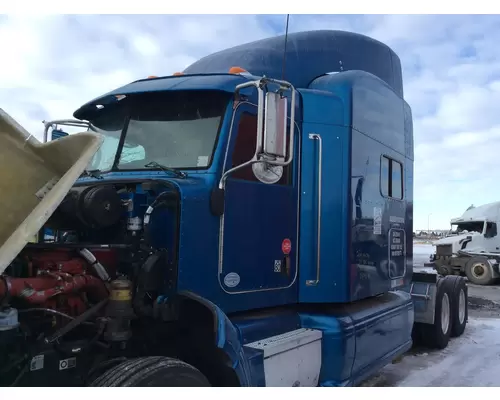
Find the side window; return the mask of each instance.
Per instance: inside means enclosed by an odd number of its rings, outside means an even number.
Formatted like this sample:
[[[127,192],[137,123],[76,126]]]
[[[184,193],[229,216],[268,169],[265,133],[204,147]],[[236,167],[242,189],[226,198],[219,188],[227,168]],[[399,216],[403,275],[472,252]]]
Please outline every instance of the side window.
[[[380,178],[381,192],[383,196],[401,200],[403,197],[403,165],[399,162],[386,156],[382,156],[381,163],[381,174]]]
[[[256,148],[257,119],[256,115],[245,112],[241,115],[237,130],[232,134],[236,134],[236,139],[231,161],[231,168],[238,166],[250,160],[254,156]],[[249,165],[232,173],[228,178],[255,182],[260,182],[255,176],[252,170],[252,166]],[[283,176],[277,184],[280,185],[287,185],[291,184],[291,168],[292,163],[284,168]]]
[[[388,197],[389,197],[390,181],[389,179],[390,175],[390,161],[387,157],[383,156],[381,159],[381,169],[380,176],[381,192],[383,196]]]
[[[250,160],[255,153],[256,147],[257,117],[248,113],[243,113],[240,118],[237,131],[232,133],[236,135],[236,140],[233,152],[232,159],[231,168],[235,167]],[[230,178],[252,181],[258,181],[253,174],[251,166],[249,166],[236,171],[230,175]]]
[[[488,222],[486,226],[485,237],[487,238],[491,238],[496,236],[497,234],[497,227],[496,223]]]
[[[392,166],[391,170],[392,174],[391,179],[391,184],[392,188],[391,197],[398,199],[403,199],[403,173],[402,164],[394,160],[391,160],[391,164]]]

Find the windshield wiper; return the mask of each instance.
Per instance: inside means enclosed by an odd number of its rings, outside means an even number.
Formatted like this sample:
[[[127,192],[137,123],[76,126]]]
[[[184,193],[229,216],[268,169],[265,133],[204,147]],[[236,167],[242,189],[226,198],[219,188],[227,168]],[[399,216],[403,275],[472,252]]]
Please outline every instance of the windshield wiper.
[[[97,179],[104,179],[101,175],[101,170],[97,169],[93,169],[95,170],[86,170],[79,176],[81,177],[86,176],[91,177]]]
[[[152,161],[144,165],[145,168],[155,168],[160,169],[165,172],[170,172],[174,174],[178,177],[183,179],[187,177],[187,174],[174,168],[168,167],[158,163],[156,161]]]

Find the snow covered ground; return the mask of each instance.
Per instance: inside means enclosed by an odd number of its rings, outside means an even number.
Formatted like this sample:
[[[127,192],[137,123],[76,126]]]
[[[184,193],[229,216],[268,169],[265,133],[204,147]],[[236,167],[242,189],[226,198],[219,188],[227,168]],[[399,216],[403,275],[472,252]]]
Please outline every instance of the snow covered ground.
[[[431,244],[419,243],[415,243],[413,247],[414,256],[415,255],[425,255],[427,256],[434,252],[435,248],[436,247]]]
[[[424,268],[424,263],[429,262],[429,258],[431,254],[435,252],[435,247],[430,244],[414,244],[413,249],[413,261],[414,267],[420,268]]]
[[[447,348],[441,351],[429,351],[429,349],[414,349],[405,356],[400,362],[389,365],[382,370],[380,374],[366,382],[363,386],[408,386],[412,387],[451,386],[467,386],[471,387],[500,386],[500,285],[486,287],[468,284],[469,288],[469,321],[465,332],[461,337],[452,339]],[[424,263],[429,261],[429,256],[434,250],[434,246],[427,244],[414,244],[414,270],[429,269],[424,267]]]
[[[446,349],[441,351],[425,352],[416,352],[410,353],[399,362],[385,367],[380,375],[373,380],[372,386],[408,386],[412,387],[457,386],[481,387],[490,386],[500,386],[500,319],[469,318],[469,322],[465,332],[462,336],[451,341]]]

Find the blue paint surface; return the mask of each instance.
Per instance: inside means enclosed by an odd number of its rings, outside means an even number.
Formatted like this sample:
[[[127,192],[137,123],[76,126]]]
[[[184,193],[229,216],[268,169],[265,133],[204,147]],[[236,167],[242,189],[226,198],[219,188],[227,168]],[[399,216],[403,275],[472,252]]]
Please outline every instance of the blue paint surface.
[[[244,294],[247,299],[241,309],[249,309],[248,304],[261,301],[270,306],[295,302],[297,293],[295,285],[297,245],[297,206],[298,190],[297,181],[293,181],[288,185],[267,185],[257,181],[249,181],[229,175],[226,185],[223,230],[222,270],[220,274],[221,288],[228,306],[234,309],[234,305],[239,303],[239,298]],[[285,238],[292,242],[292,250],[289,256],[289,272],[275,270],[275,262],[281,262],[284,269],[284,255],[282,251],[282,243]],[[238,126],[243,113],[255,115],[256,107],[244,106],[237,109],[233,126]],[[225,286],[223,278],[230,273],[237,273],[241,279],[240,285],[234,287]],[[229,140],[229,155],[233,151],[236,139],[236,131]],[[232,168],[231,157],[227,158],[224,170]]]
[[[304,101],[302,184],[301,231],[301,277],[300,300],[308,302],[348,302],[370,297],[407,284],[411,278],[412,203],[413,147],[412,138],[411,111],[403,99],[399,98],[386,83],[372,75],[361,71],[350,71],[317,78],[310,86],[313,91],[301,91]],[[389,198],[382,193],[381,164],[383,154],[400,162],[404,169],[404,196],[402,200]],[[317,255],[308,249],[317,249],[318,173],[318,142],[308,138],[307,132],[319,134],[322,138],[324,153],[322,164],[323,171],[321,225],[320,283],[313,287],[305,285],[305,279],[315,279],[317,267]],[[406,256],[395,257],[389,245],[398,241],[397,234],[402,236],[400,245],[406,250]],[[373,218],[379,210],[381,216],[379,232]],[[335,111],[329,113],[325,107]]]
[[[247,353],[242,344],[238,329],[218,306],[202,297],[192,292],[186,291],[182,291],[178,293],[180,298],[184,297],[198,302],[208,309],[213,314],[214,325],[215,341],[214,345],[225,352],[231,361],[233,368],[237,375],[241,386],[258,386],[263,380],[262,358],[260,354],[251,354]]]
[[[301,322],[295,306],[290,308],[281,308],[264,311],[256,311],[238,314],[231,316],[231,321],[238,329],[240,333],[240,337],[243,344],[251,343],[267,337],[274,336],[301,328]]]
[[[400,59],[388,46],[364,35],[348,32],[329,30],[312,31],[292,33],[288,35],[286,50],[286,69],[284,79],[291,83],[297,88],[306,88],[316,78],[327,73],[354,70],[361,70],[366,71],[380,78],[390,85],[398,95],[403,96],[403,89]],[[195,62],[183,72],[188,73],[227,73],[232,66],[242,67],[254,75],[282,79],[285,36],[283,35],[241,45],[220,51],[207,56]]]
[[[347,258],[348,208],[347,196],[349,185],[347,178],[349,169],[349,129],[345,126],[350,122],[344,117],[349,111],[349,102],[340,97],[329,94],[317,93],[301,90],[304,107],[303,133],[302,137],[303,157],[301,172],[300,256],[300,289],[299,296],[301,302],[342,302],[348,300],[348,262]],[[321,137],[322,146],[321,167],[319,141],[308,136],[315,133]],[[319,283],[311,287],[306,284],[306,280],[315,280],[319,269]],[[322,178],[319,182],[319,168],[322,168]],[[318,204],[321,188],[321,206]],[[320,247],[319,261],[317,251],[319,243]],[[318,244],[318,229],[321,233]],[[318,207],[321,213],[318,219]]]
[[[236,287],[223,287],[229,292],[252,291],[287,287],[293,282],[295,274],[295,259],[296,251],[291,254],[290,273],[274,272],[275,261],[282,262],[284,257],[281,246],[284,239],[290,239],[295,251],[296,238],[296,190],[292,187],[274,185],[267,188],[261,183],[234,180],[230,179],[227,184],[226,195],[226,208],[224,218],[224,240],[222,277],[231,272],[237,272],[241,278],[241,283]],[[292,296],[290,302],[296,299]]]
[[[395,358],[408,350],[411,346],[411,332],[413,325],[413,306],[410,295],[405,292],[391,292],[380,297],[364,300],[350,304],[293,306],[270,310],[255,311],[230,317],[231,322],[238,331],[241,343],[246,344],[301,328],[316,329],[322,331],[322,365],[319,381],[319,386],[352,386],[358,384]],[[252,355],[254,362],[251,369],[253,375],[252,382],[262,384],[262,372],[257,361],[256,351],[245,348],[245,352]]]
[[[99,104],[106,104],[118,101],[115,96],[120,95],[129,95],[149,92],[153,92],[191,90],[218,90],[228,92],[234,92],[235,87],[240,84],[249,80],[241,75],[227,74],[225,70],[225,73],[217,74],[192,75],[178,76],[170,76],[136,81],[107,93],[92,100],[82,106],[74,112],[74,118],[82,118],[88,110]]]
[[[331,386],[356,385],[394,358],[406,352],[411,346],[411,331],[413,324],[413,307],[410,295],[404,292],[392,292],[383,296],[345,305],[330,306],[320,311],[301,313],[302,326],[322,330],[324,335],[322,345],[323,359],[335,362],[323,362],[320,378],[320,386]]]

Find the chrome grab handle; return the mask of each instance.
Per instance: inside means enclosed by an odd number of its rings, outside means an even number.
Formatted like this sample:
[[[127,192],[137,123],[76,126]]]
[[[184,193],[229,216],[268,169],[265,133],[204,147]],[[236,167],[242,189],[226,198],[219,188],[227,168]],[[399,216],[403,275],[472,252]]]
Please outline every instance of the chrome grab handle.
[[[61,125],[77,127],[84,127],[88,129],[91,127],[91,123],[83,120],[69,119],[65,119],[63,120],[41,121],[44,125],[43,143],[46,143],[48,140],[48,130],[55,125]]]
[[[307,136],[312,140],[317,140],[319,148],[318,151],[318,186],[317,193],[318,197],[317,202],[317,251],[316,280],[307,280],[306,283],[307,286],[313,286],[317,285],[320,281],[320,273],[321,237],[321,215],[322,193],[322,139],[320,135],[315,133],[311,133]]]

